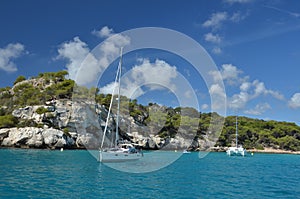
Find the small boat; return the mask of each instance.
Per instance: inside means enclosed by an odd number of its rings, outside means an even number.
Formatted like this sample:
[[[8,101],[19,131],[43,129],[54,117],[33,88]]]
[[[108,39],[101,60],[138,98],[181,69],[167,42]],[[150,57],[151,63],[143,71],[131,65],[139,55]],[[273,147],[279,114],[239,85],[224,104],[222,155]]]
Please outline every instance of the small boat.
[[[132,144],[122,144],[117,147],[106,149],[100,150],[100,156],[99,158],[100,162],[111,162],[109,163],[116,162],[124,162],[129,161],[136,160],[140,159],[143,155],[140,151],[135,148]]]
[[[184,155],[185,154],[187,154],[191,153],[191,152],[187,150],[183,150]]]
[[[133,144],[129,143],[122,143],[119,139],[119,126],[120,104],[120,90],[122,61],[122,49],[121,47],[120,59],[119,63],[115,80],[115,85],[116,85],[113,91],[106,121],[99,153],[99,161],[102,162],[122,162],[136,160],[140,159],[143,155],[141,151],[135,148]],[[108,127],[109,119],[110,117],[113,100],[114,92],[116,87],[118,87],[118,95],[117,99],[118,101],[116,119],[116,126],[115,137],[114,146],[110,148],[104,148],[104,142]]]
[[[226,152],[228,156],[245,156],[247,153],[246,149],[243,148],[242,145],[238,145],[238,118],[236,115],[236,141],[235,139],[236,143],[236,146],[229,147]]]

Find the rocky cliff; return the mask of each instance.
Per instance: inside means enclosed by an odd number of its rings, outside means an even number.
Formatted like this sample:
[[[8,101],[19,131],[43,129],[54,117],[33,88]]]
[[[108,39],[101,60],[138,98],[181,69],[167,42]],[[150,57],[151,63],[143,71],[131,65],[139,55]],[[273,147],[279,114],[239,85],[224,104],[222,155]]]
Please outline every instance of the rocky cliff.
[[[95,106],[93,102],[76,102],[66,99],[61,100],[53,100],[49,101],[44,105],[27,106],[23,108],[18,108],[12,111],[12,115],[22,121],[31,121],[32,127],[24,127],[4,128],[0,129],[0,145],[3,147],[40,148],[55,149],[61,148],[78,149],[95,149],[99,148],[102,138],[107,115],[107,111],[105,107],[99,105]],[[121,138],[125,141],[131,142],[145,149],[173,149],[188,148],[193,143],[193,148],[198,148],[200,144],[192,139],[185,139],[179,135],[172,138],[161,138],[157,133],[157,129],[150,125],[146,126],[141,124],[132,117],[128,115],[121,115],[120,120],[120,128],[119,130]],[[112,114],[109,120],[108,133],[105,137],[105,142],[108,146],[114,138],[115,124],[115,115]]]

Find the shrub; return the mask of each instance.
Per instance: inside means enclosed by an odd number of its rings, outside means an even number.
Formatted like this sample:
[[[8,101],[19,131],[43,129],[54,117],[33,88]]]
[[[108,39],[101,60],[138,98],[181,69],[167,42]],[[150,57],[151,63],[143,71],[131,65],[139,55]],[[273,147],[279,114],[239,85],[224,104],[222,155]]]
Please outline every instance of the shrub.
[[[0,116],[0,128],[7,128],[14,127],[16,126],[18,122],[17,118],[13,117],[15,116],[9,115],[3,115],[5,116]]]
[[[14,83],[14,85],[27,79],[23,76],[19,76],[19,78],[18,76]]]
[[[44,107],[39,107],[38,109],[37,107],[36,113],[41,114],[39,115],[46,113],[50,111],[46,108]]]

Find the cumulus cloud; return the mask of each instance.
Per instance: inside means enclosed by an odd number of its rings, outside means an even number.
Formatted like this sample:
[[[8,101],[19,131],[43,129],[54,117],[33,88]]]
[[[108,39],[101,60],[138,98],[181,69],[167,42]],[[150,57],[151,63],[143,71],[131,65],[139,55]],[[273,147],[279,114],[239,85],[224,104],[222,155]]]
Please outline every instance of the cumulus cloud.
[[[110,28],[106,26],[102,27],[100,30],[96,31],[98,30],[93,30],[92,33],[94,35],[101,38],[106,38],[112,36],[114,33],[113,29]]]
[[[89,49],[87,44],[79,39],[79,37],[74,37],[73,40],[65,42],[61,44],[58,50],[58,54],[57,59],[63,59],[67,60],[66,68],[68,69],[69,77],[71,79],[75,80],[78,70],[81,65],[83,61],[89,53]]]
[[[219,45],[220,44],[222,39],[221,38],[218,34],[208,33],[204,35],[204,37],[205,41],[209,42],[213,44]],[[223,53],[222,52],[222,51],[220,47],[219,46],[215,46],[212,50],[212,53],[217,54]]]
[[[291,108],[298,109],[296,108],[300,108],[300,93],[295,93],[288,102],[288,106]]]
[[[244,113],[252,115],[260,115],[264,113],[266,111],[272,108],[271,107],[268,103],[259,103],[261,104],[257,104],[254,109],[251,109],[244,111]]]
[[[277,91],[272,90],[266,88],[264,82],[262,82],[258,80],[255,80],[251,82],[247,81],[241,83],[240,87],[240,92],[236,94],[229,98],[229,107],[235,109],[240,109],[245,108],[245,107],[249,101],[256,99],[256,98],[269,95],[279,100],[283,100],[284,96],[280,93]]]
[[[221,42],[221,37],[217,34],[214,35],[213,33],[208,33],[204,35],[204,37],[205,41],[213,43],[217,43],[217,44]]]
[[[215,100],[211,102],[211,106],[213,110],[222,110],[227,107],[223,107],[227,105],[224,104],[224,100],[225,102],[227,97],[225,91],[221,85],[217,83],[216,84],[212,84],[209,89],[209,93],[211,97],[211,99],[213,99]]]
[[[270,95],[279,100],[283,100],[284,98],[284,96],[280,93],[277,91],[276,91],[269,89],[266,88],[264,82],[260,82],[259,80],[254,80],[252,84],[253,85],[255,89],[254,90],[254,97],[256,97],[260,95]]]
[[[126,73],[122,79],[121,94],[126,96],[130,98],[135,98],[143,94],[145,92],[141,89],[144,86],[151,90],[160,90],[164,88],[168,88],[174,91],[176,90],[176,85],[173,81],[177,76],[177,70],[175,66],[171,66],[166,62],[162,60],[157,59],[152,63],[147,59],[139,60],[139,64],[135,65],[131,70]],[[110,83],[102,88],[100,88],[100,92],[112,93],[114,83]],[[190,93],[184,93],[188,95]]]
[[[66,68],[68,68],[69,78],[74,80],[80,85],[86,85],[94,82],[99,78],[99,74],[105,70],[112,61],[118,56],[120,52],[120,48],[125,46],[130,43],[130,39],[127,37],[120,34],[113,34],[113,30],[107,27],[103,27],[99,32],[93,32],[100,36],[111,36],[105,40],[99,48],[97,57],[91,52],[87,44],[79,39],[79,37],[74,37],[73,40],[62,43],[58,49],[58,54],[57,59],[62,59],[67,60]]]
[[[8,44],[5,48],[0,48],[0,69],[1,69],[7,72],[13,72],[17,71],[17,69],[16,65],[13,61],[13,59],[15,59],[19,57],[23,54],[25,49],[24,45],[23,45],[19,43],[14,43],[16,44],[10,43],[12,44]]]
[[[218,84],[212,84],[210,88],[209,87],[209,91],[210,95],[216,95],[225,97],[226,95],[224,92],[224,91],[220,85]]]
[[[248,13],[244,14],[243,14],[240,12],[237,12],[233,13],[233,14],[230,18],[231,21],[237,23],[243,20],[247,17]]]
[[[226,12],[215,12],[217,13],[213,13],[210,18],[203,23],[202,26],[208,28],[212,28],[212,30],[216,30],[220,28],[224,22],[229,21],[237,23],[246,18],[248,14],[243,14],[240,12],[236,12],[231,15]]]
[[[252,98],[249,93],[243,91],[239,92],[241,93],[235,94],[231,97],[229,97],[229,108],[235,109],[238,110],[236,109],[241,109],[245,107],[245,106],[248,102]]]
[[[238,75],[242,73],[242,71],[237,69],[237,67],[231,64],[223,64],[221,67],[220,71],[210,71],[209,73],[212,77],[215,82],[218,81],[227,81],[230,85],[237,82],[241,81],[241,79]]]
[[[233,81],[238,79],[239,78],[239,74],[243,73],[241,71],[237,69],[237,67],[231,64],[223,64],[222,67],[221,74],[223,78],[223,80],[233,80]]]
[[[231,96],[227,96],[228,107],[234,109],[242,109],[246,108],[247,104],[251,101],[260,97],[267,96],[271,96],[279,100],[284,100],[284,96],[280,93],[271,89],[266,88],[265,83],[261,81],[257,80],[250,81],[248,76],[242,76],[243,72],[235,66],[231,64],[223,64],[220,71],[210,71],[209,75],[210,74],[215,82],[220,81],[224,81],[225,85],[235,86],[238,92]],[[253,109],[246,111],[249,113],[255,113],[262,112],[267,109],[267,105],[263,106],[260,104]],[[214,88],[214,93],[218,89]]]
[[[209,19],[207,20],[202,24],[204,28],[205,27],[215,29],[217,29],[221,27],[222,23],[223,22],[227,20],[228,16],[227,12],[216,12],[218,13],[213,13]]]

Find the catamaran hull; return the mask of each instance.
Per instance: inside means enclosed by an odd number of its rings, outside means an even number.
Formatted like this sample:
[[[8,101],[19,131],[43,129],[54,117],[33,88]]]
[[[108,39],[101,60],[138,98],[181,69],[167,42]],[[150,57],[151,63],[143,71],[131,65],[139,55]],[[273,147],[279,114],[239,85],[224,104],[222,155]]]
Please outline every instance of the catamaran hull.
[[[140,159],[142,156],[142,154],[140,153],[131,153],[113,152],[108,152],[100,151],[99,156],[99,161],[102,162],[110,163],[113,162],[121,162],[132,161]]]
[[[227,155],[232,156],[245,156],[247,154],[246,150],[242,148],[231,147],[226,151]]]

